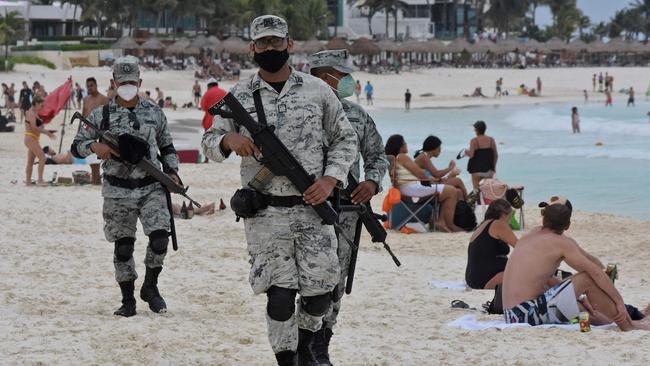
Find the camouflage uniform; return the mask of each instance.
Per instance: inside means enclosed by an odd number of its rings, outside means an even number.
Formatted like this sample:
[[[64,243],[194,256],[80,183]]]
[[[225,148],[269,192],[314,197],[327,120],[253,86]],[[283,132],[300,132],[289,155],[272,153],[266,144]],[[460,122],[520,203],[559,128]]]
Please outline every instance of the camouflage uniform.
[[[147,177],[146,172],[140,168],[128,165],[114,159],[102,161],[103,177],[102,196],[104,197],[103,212],[105,237],[110,243],[122,238],[135,238],[137,219],[139,218],[146,236],[157,230],[170,231],[170,218],[164,189],[160,183],[154,183],[138,188],[125,188],[113,185],[108,181],[107,175],[127,180],[135,180]],[[148,142],[150,150],[148,158],[156,165],[162,164],[166,171],[178,169],[179,159],[173,148],[172,140],[164,113],[158,106],[140,97],[133,112],[118,105],[114,98],[109,101],[109,131],[117,136],[126,133],[140,137]],[[74,139],[72,149],[76,156],[85,157],[93,154],[89,147],[99,138],[93,130],[81,128]],[[132,281],[138,277],[132,256],[127,262],[120,262],[114,255],[115,275],[117,282]],[[154,253],[148,245],[144,262],[148,268],[162,267],[165,254]],[[99,128],[103,117],[103,106],[92,111],[88,120]],[[129,67],[137,67],[137,58],[126,57],[118,60],[127,68],[126,73],[132,72]],[[114,70],[115,77],[120,78],[119,65],[118,70]],[[160,148],[162,156],[162,162],[157,159]]]
[[[324,82],[309,75],[292,70],[280,94],[257,74],[235,85],[230,91],[257,121],[252,92],[259,89],[268,125],[275,126],[275,133],[309,174],[317,178],[326,175],[344,183],[357,150],[355,135],[336,96]],[[300,205],[292,207],[269,207],[258,212],[256,216],[245,220],[245,232],[252,264],[249,280],[255,294],[265,293],[271,286],[297,290],[302,297],[322,295],[332,291],[339,278],[336,237],[332,226],[324,226],[315,211],[307,206]],[[286,321],[276,321],[267,314],[269,338],[274,352],[295,351],[298,345],[298,328],[316,331],[322,327],[322,316],[312,316],[300,306],[297,314]],[[226,132],[235,132],[251,137],[247,130],[238,126],[230,119],[226,119],[216,116],[213,125],[203,136],[203,147],[206,157],[221,163],[229,154],[222,151],[220,144]],[[262,16],[262,21],[254,20],[252,27],[253,39],[268,36],[286,36],[286,23],[274,16]],[[277,176],[263,189],[262,194],[276,196],[302,196],[296,187],[285,177]],[[243,157],[241,163],[241,184],[245,187],[263,166],[251,157]],[[326,158],[324,150],[329,150]]]
[[[379,192],[382,188],[382,181],[389,165],[384,153],[384,144],[373,120],[363,108],[357,104],[346,99],[340,99],[348,119],[355,131],[357,136],[359,151],[355,161],[350,170],[355,179],[360,182],[360,163],[359,158],[363,157],[364,167],[364,180],[373,181],[377,186]],[[331,329],[335,325],[341,304],[341,299],[345,290],[351,254],[351,247],[345,239],[339,236],[338,254],[341,273],[335,296],[336,300],[324,319],[324,326]],[[309,63],[312,70],[321,67],[330,67],[344,73],[350,74],[353,70],[349,65],[348,53],[344,50],[325,50],[310,56]],[[358,218],[357,213],[342,213],[339,217],[340,228],[351,241],[354,237]]]

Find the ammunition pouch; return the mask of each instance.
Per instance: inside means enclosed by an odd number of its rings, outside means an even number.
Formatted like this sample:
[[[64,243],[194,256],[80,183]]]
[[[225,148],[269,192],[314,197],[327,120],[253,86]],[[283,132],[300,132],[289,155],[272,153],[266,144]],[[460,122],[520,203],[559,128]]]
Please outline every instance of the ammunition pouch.
[[[230,201],[230,206],[237,216],[237,221],[241,218],[251,218],[255,216],[258,211],[266,208],[267,206],[263,195],[255,190],[247,188],[239,189],[235,192]]]

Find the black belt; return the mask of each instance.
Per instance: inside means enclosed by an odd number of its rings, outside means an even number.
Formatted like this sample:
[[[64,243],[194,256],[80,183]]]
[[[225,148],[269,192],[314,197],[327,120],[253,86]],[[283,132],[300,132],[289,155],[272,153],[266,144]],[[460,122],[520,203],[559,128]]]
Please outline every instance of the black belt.
[[[124,179],[109,175],[104,175],[104,179],[114,186],[131,189],[141,188],[158,182],[156,179],[150,176],[146,176],[145,178],[137,179]]]
[[[300,205],[307,205],[304,201],[302,196],[280,196],[262,195],[262,198],[266,206],[280,207],[284,207],[288,208]]]

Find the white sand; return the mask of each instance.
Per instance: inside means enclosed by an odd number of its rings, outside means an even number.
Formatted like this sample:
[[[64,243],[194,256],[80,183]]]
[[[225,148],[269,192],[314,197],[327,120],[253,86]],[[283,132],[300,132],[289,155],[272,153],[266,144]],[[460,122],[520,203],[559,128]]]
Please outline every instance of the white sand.
[[[169,253],[159,286],[169,305],[169,313],[163,316],[155,315],[139,300],[137,316],[129,319],[116,318],[111,314],[119,304],[119,289],[113,279],[112,246],[103,239],[100,189],[92,186],[35,188],[23,186],[25,157],[21,125],[15,134],[0,134],[0,217],[4,218],[0,230],[0,364],[36,365],[273,365],[273,356],[266,338],[265,296],[253,296],[247,281],[248,268],[243,229],[229,209],[210,216],[177,221],[180,251]],[[553,329],[526,329],[474,332],[448,328],[445,324],[467,312],[448,309],[452,299],[462,299],[475,307],[492,298],[491,291],[462,292],[428,287],[429,280],[454,281],[463,280],[469,234],[428,234],[406,235],[390,232],[388,241],[404,265],[397,269],[384,251],[364,237],[353,294],[346,297],[332,346],[332,358],[337,365],[538,364],[650,364],[650,355],[646,348],[650,334],[643,332],[595,331],[589,334]],[[618,285],[627,303],[644,306],[648,299],[650,223],[601,214],[577,213],[568,233],[605,262],[618,262],[621,273]],[[516,77],[532,83],[538,72],[545,80],[545,90],[559,99],[587,86],[592,68],[533,71],[465,70],[432,70],[426,79],[420,74],[401,74],[397,76],[372,76],[377,88],[378,106],[398,106],[403,88],[410,86],[415,95],[427,91],[449,96],[445,103],[460,105],[466,100],[450,96],[468,92],[477,79],[487,88],[498,75],[505,75],[508,88]],[[239,183],[237,162],[231,161],[224,164],[182,165],[181,176],[191,186],[190,194],[201,202],[227,200]],[[181,102],[189,98],[190,73],[147,73],[143,75],[146,87],[161,86]],[[616,75],[618,86],[638,79],[642,69],[606,69]],[[83,69],[71,71],[76,81],[91,75],[108,79],[108,69]],[[139,231],[135,255],[141,275],[146,237]],[[82,166],[46,166],[46,180],[55,171],[63,177]],[[48,72],[46,87],[50,90],[70,72]],[[24,71],[1,76],[2,80],[20,81],[36,69],[19,67]],[[533,202],[528,202],[527,223],[533,224],[540,222]],[[200,118],[200,112],[175,113],[170,119]],[[67,133],[64,146],[68,146],[73,134]],[[393,85],[392,95],[383,94]],[[637,80],[640,91],[645,80]],[[523,97],[506,100],[531,100]],[[373,201],[379,207],[380,197]]]

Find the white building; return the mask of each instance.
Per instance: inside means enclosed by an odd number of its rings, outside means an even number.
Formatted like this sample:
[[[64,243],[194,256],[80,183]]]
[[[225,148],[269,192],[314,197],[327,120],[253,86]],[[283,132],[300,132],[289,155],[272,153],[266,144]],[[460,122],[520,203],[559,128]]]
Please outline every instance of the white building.
[[[3,15],[15,11],[19,12],[23,18],[27,20],[26,26],[27,38],[36,38],[43,39],[77,35],[82,11],[81,7],[66,3],[56,1],[51,5],[33,5],[31,1],[6,1],[0,0],[0,13]]]
[[[397,13],[397,35],[395,35],[395,20],[392,12],[388,14],[388,34],[386,27],[386,13],[382,11],[376,13],[368,22],[368,8],[363,6],[366,0],[360,0],[350,6],[346,0],[328,0],[328,7],[333,14],[337,14],[336,19],[337,27],[330,26],[331,33],[336,32],[337,36],[353,39],[361,37],[370,37],[371,33],[376,37],[383,37],[387,34],[392,39],[441,37],[446,38],[454,38],[464,33],[466,25],[468,34],[474,33],[477,27],[476,6],[477,0],[456,1],[452,0],[403,0],[407,5],[406,11],[400,9]],[[489,7],[489,1],[484,1],[485,5]]]

